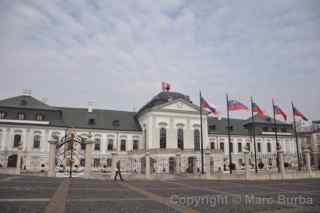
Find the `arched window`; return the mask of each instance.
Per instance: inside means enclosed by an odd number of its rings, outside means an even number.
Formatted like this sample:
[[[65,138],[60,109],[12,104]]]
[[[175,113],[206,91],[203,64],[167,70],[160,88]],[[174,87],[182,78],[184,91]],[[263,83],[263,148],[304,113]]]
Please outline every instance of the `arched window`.
[[[120,142],[120,151],[126,151],[126,140],[124,139],[123,138]]]
[[[177,143],[179,149],[183,150],[184,148],[184,133],[182,128],[179,128],[177,131],[177,141],[178,145]]]
[[[33,144],[33,148],[40,148],[40,139],[41,139],[40,135],[35,135],[34,138]]]
[[[138,150],[139,148],[139,141],[137,140],[133,140],[133,150]]]
[[[14,142],[13,146],[16,147],[18,147],[21,143],[21,135],[17,134],[15,135],[14,136]]]
[[[96,151],[100,151],[100,140],[101,142],[100,138],[96,138],[95,141],[94,150]]]
[[[199,151],[200,149],[200,131],[197,129],[195,129],[194,132],[194,151]]]
[[[165,149],[166,147],[166,136],[167,138],[166,130],[165,128],[161,128],[160,131],[160,148]]]
[[[113,139],[108,139],[108,143],[107,150],[109,151],[113,151]]]

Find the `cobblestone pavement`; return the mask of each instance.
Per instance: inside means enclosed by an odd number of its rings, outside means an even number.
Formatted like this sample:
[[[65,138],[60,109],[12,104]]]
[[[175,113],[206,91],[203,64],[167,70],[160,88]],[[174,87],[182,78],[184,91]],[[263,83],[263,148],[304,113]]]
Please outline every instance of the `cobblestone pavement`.
[[[119,182],[73,178],[53,178],[30,176],[20,176],[0,175],[0,213],[30,213],[52,213],[79,213],[90,212],[94,213],[117,212],[209,212],[320,212],[320,179],[273,181],[225,181],[203,180],[180,180],[152,181],[142,180]]]

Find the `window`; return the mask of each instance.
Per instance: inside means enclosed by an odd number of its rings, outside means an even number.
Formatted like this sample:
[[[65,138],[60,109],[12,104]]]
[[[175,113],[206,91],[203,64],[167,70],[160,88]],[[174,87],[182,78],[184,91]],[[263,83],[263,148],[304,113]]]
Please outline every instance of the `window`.
[[[96,158],[94,160],[94,166],[95,168],[100,167],[100,159]]]
[[[82,158],[80,160],[80,166],[83,167],[85,166],[85,160],[86,159]]]
[[[216,129],[216,125],[209,125],[209,130],[211,131],[215,131]]]
[[[120,143],[121,143],[120,146],[120,150],[122,151],[126,151],[126,140],[122,139]]]
[[[21,143],[21,135],[14,135],[14,142],[13,146],[16,147],[18,147]]]
[[[37,121],[41,121],[44,120],[44,116],[41,114],[36,114],[36,119]]]
[[[139,141],[137,140],[133,140],[133,150],[138,150],[139,145]]]
[[[95,125],[95,119],[94,118],[90,118],[88,121],[88,124],[91,125]]]
[[[120,125],[120,124],[119,120],[114,120],[112,121],[112,125],[114,128],[118,128]]]
[[[40,135],[35,135],[34,138],[33,144],[33,148],[38,148],[36,149],[40,148],[40,139],[41,139]]]
[[[4,112],[0,112],[0,119],[6,119],[7,114]]]
[[[210,149],[213,150],[215,149],[215,144],[216,143],[212,142],[210,144]]]
[[[183,150],[184,148],[184,133],[182,128],[179,128],[177,131],[177,141],[178,145],[177,143],[179,149]]]
[[[250,152],[250,143],[247,142],[246,145],[247,150]]]
[[[266,132],[270,131],[269,130],[269,128],[267,127],[263,127],[263,131]]]
[[[233,143],[231,141],[230,146],[230,152],[233,153]]]
[[[112,165],[112,160],[113,159],[109,158],[107,160],[107,167],[111,167]]]
[[[233,126],[229,126],[230,133],[231,132],[233,131]],[[226,126],[226,130],[228,130],[228,126]]]
[[[200,131],[197,129],[195,129],[194,132],[194,149],[195,151],[199,151],[200,149]]]
[[[166,147],[166,129],[165,128],[161,128],[160,131],[160,148],[165,149]]]
[[[239,153],[242,152],[242,143],[238,143],[238,151]]]
[[[100,140],[101,139],[97,138],[95,140],[94,150],[96,151],[100,151]]]
[[[267,151],[270,152],[271,152],[271,143],[267,143]]]
[[[18,112],[18,120],[25,120],[25,114],[20,112],[19,114]]]
[[[283,127],[285,128],[281,128],[282,133],[283,132],[287,132],[287,128]]]
[[[109,139],[108,142],[107,150],[109,151],[113,151],[113,139]]]
[[[258,152],[261,152],[261,143],[257,143],[257,146]]]
[[[220,148],[220,150],[224,152],[224,143],[222,142],[220,142],[220,146],[219,144]]]
[[[27,105],[27,101],[25,100],[21,100],[20,103],[20,105],[24,106]]]

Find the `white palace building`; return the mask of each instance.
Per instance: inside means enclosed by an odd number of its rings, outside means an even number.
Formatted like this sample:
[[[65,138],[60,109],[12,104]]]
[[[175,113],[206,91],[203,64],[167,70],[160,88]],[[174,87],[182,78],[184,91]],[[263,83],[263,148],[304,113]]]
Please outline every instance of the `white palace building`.
[[[90,162],[92,173],[111,173],[115,166],[115,161],[120,161],[121,168],[125,174],[148,174],[152,175],[165,174],[198,174],[201,168],[200,135],[200,124],[199,107],[191,101],[189,97],[178,92],[164,91],[156,95],[136,112],[96,109],[91,106],[87,108],[79,108],[51,106],[27,94],[1,100],[0,105],[0,169],[20,167],[21,173],[48,172],[49,164],[49,141],[62,141],[68,128],[73,128],[77,136],[85,138],[92,137],[93,144],[90,146],[92,157],[88,159]],[[227,120],[213,118],[205,111],[203,119],[204,167],[212,174],[228,170],[229,160],[229,151],[227,131]],[[242,170],[244,163],[243,154],[244,150],[249,150],[249,163],[254,169],[254,148],[250,132],[252,125],[251,118],[246,119],[231,119],[231,145],[232,161],[235,165],[235,170]],[[272,118],[260,119],[256,116],[256,139],[257,161],[260,169],[269,169],[276,168],[276,145]],[[285,167],[297,167],[296,145],[292,132],[292,125],[278,120],[280,146],[284,153]],[[70,161],[70,151],[67,144],[57,148],[56,159],[56,174],[67,172]],[[85,161],[85,142],[74,144],[73,167],[75,173],[84,171]],[[150,158],[146,164],[146,156]],[[19,151],[21,157],[17,157]]]

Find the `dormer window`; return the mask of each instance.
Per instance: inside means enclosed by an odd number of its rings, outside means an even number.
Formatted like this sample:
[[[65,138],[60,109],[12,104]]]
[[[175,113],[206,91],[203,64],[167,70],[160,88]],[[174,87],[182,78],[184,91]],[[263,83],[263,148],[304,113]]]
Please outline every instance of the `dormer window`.
[[[36,114],[36,120],[39,121],[43,121],[44,120],[44,116],[41,114]]]
[[[6,119],[7,115],[6,112],[0,112],[0,119]]]
[[[27,105],[27,101],[25,100],[21,100],[20,105],[24,106]]]
[[[90,118],[88,121],[88,124],[91,125],[95,125],[95,119],[94,118]]]
[[[25,114],[21,112],[19,112],[17,118],[18,116],[18,120],[25,120]]]
[[[215,131],[216,129],[216,125],[209,125],[209,130],[211,131]]]
[[[119,120],[113,120],[112,122],[112,126],[115,128],[119,127],[120,125],[120,124]]]
[[[233,126],[229,126],[229,130],[232,131],[233,131]],[[227,125],[226,130],[228,130],[228,126]]]

